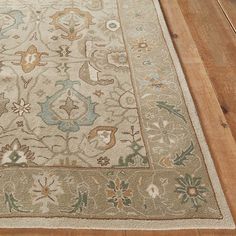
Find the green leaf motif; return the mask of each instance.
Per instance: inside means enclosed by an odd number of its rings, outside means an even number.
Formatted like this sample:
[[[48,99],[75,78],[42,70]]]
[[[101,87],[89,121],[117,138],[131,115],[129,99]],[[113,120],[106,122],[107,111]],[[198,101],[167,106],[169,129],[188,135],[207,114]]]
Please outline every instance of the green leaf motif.
[[[120,156],[119,160],[118,161],[118,165],[113,165],[113,167],[127,167],[130,165],[135,165],[136,160],[139,159],[140,159],[140,164],[143,165],[147,165],[148,163],[148,158],[147,156],[142,154],[141,151],[144,147],[144,146],[139,144],[140,141],[142,140],[141,137],[135,137],[140,134],[140,131],[135,131],[134,126],[131,126],[131,131],[129,132],[126,131],[122,133],[128,136],[126,139],[119,140],[124,143],[128,143],[127,147],[130,149],[131,153],[124,157],[125,156]]]
[[[135,159],[136,154],[130,154],[124,158],[122,155],[119,159],[119,166],[127,166],[125,167],[129,166],[130,163],[133,164],[135,163],[134,157]]]
[[[115,166],[121,166],[121,167],[125,166],[127,167],[130,165],[128,164],[134,165],[135,163],[135,158],[139,157],[141,160],[142,164],[148,164],[148,157],[143,155],[139,152],[143,147],[144,146],[140,146],[136,141],[134,141],[128,146],[132,151],[133,152],[125,157],[121,156],[119,159],[118,165]]]
[[[180,118],[186,123],[187,123],[187,122],[184,116],[181,114],[179,109],[175,108],[175,106],[173,105],[168,104],[166,101],[159,101],[158,100],[157,105],[160,109],[164,109],[168,111],[169,113],[174,115]]]
[[[83,209],[87,207],[88,199],[88,193],[86,192],[83,193],[79,192],[79,196],[75,199],[75,202],[72,206],[73,209],[67,212],[68,213],[76,213],[78,210],[80,213],[84,210]]]
[[[127,198],[123,198],[125,199],[122,199],[124,205],[126,206],[130,206],[132,202],[131,203],[131,199]]]
[[[22,206],[17,204],[18,202],[18,200],[14,197],[13,193],[6,193],[5,191],[5,203],[7,206],[9,210],[9,212],[12,212],[14,210],[18,212],[28,212],[30,211],[22,210],[21,208]]]
[[[129,183],[124,181],[121,182],[121,187],[123,190],[127,190],[129,185]]]
[[[183,162],[187,161],[190,156],[193,156],[194,146],[192,141],[190,145],[190,146],[179,155],[177,154],[175,159],[173,161],[174,164],[177,165],[183,165],[184,167],[185,163]]]
[[[115,183],[111,180],[110,180],[107,186],[107,187],[111,189],[115,189]]]

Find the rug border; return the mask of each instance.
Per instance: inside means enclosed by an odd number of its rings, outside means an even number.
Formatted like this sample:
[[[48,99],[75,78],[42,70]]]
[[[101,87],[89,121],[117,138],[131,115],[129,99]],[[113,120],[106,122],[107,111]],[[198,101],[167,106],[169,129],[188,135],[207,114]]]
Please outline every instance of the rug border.
[[[181,88],[183,92],[187,108],[202,150],[212,184],[215,191],[216,197],[223,216],[223,220],[205,219],[172,220],[147,220],[149,221],[141,220],[113,220],[75,219],[69,219],[64,217],[51,219],[23,217],[11,219],[3,218],[0,221],[0,228],[36,228],[59,229],[90,229],[123,230],[171,230],[194,229],[235,229],[235,225],[229,208],[224,195],[209,149],[205,139],[198,115],[190,92],[178,57],[172,41],[160,6],[159,0],[152,0],[155,6],[162,30],[165,39],[177,73]]]
[[[161,8],[159,0],[152,0],[154,3],[163,33],[165,39],[175,67],[183,94],[189,114],[196,134],[199,142],[200,147],[202,151],[206,165],[213,187],[215,191],[216,197],[223,216],[227,218],[227,220],[231,220],[231,222],[234,228],[236,227],[233,218],[222,189],[221,185],[212,156],[210,152],[209,147],[207,143],[195,105],[187,83],[187,81],[184,73],[178,56],[172,40]]]

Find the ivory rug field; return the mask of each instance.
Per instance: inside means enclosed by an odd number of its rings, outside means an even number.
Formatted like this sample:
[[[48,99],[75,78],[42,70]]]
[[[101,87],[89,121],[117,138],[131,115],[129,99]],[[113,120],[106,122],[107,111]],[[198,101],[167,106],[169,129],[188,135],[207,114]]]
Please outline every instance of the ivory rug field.
[[[145,0],[3,0],[0,3],[0,192],[0,227],[49,228],[141,229],[225,228],[233,228],[234,224],[220,185],[185,79],[168,33],[158,1]]]

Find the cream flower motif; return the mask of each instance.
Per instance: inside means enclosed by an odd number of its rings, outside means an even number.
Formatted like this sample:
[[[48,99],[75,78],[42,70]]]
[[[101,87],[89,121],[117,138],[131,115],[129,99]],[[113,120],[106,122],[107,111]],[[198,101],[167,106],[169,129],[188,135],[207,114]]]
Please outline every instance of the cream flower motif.
[[[121,31],[121,26],[119,20],[116,16],[112,15],[108,15],[110,16],[105,16],[104,18],[100,19],[100,20],[97,25],[109,38],[114,37],[118,35],[117,33]]]
[[[33,201],[33,205],[38,204],[42,204],[41,208],[42,213],[45,213],[49,211],[48,204],[58,205],[58,201],[57,196],[58,196],[64,193],[64,192],[59,181],[59,177],[51,174],[49,173],[43,173],[45,174],[33,175],[34,183],[30,190],[30,193],[32,197]]]
[[[157,186],[153,184],[150,184],[147,188],[146,190],[150,197],[154,199],[158,196],[159,196],[160,192],[159,194],[159,190]]]
[[[113,19],[109,20],[106,22],[106,28],[111,31],[115,32],[116,31],[120,28],[120,24],[117,20]]]
[[[29,112],[31,108],[30,109],[30,104],[26,104],[23,98],[19,101],[21,102],[15,103],[15,102],[13,103],[14,107],[12,107],[12,109],[16,114],[17,112],[19,116],[21,116],[25,113],[29,113]]]
[[[175,127],[174,123],[166,120],[159,119],[159,120],[153,123],[146,129],[148,133],[148,138],[153,142],[157,142],[160,144],[165,144],[169,145],[177,143],[178,138],[183,135],[183,130],[182,130],[179,128]]]

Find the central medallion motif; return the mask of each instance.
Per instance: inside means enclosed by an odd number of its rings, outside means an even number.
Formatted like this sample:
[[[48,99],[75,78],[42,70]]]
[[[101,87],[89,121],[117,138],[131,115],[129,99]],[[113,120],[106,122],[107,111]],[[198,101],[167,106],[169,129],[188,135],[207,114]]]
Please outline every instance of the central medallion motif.
[[[86,97],[73,88],[74,85],[80,85],[80,81],[73,81],[67,80],[65,81],[58,81],[55,85],[62,85],[62,88],[53,95],[51,97],[47,97],[46,101],[44,103],[40,103],[41,111],[38,115],[42,118],[45,123],[49,125],[57,125],[60,130],[64,132],[75,132],[79,131],[81,126],[91,126],[99,115],[95,111],[95,107],[97,104],[92,102],[91,97]]]
[[[90,25],[93,25],[92,19],[92,15],[88,12],[84,11],[82,11],[78,8],[66,8],[62,11],[60,11],[56,12],[53,16],[50,17],[54,20],[50,24],[54,25],[56,30],[59,29],[65,32],[68,35],[61,35],[62,38],[72,41],[82,38],[83,34],[81,33],[84,29],[88,29]]]

